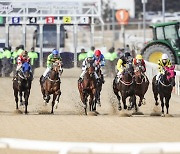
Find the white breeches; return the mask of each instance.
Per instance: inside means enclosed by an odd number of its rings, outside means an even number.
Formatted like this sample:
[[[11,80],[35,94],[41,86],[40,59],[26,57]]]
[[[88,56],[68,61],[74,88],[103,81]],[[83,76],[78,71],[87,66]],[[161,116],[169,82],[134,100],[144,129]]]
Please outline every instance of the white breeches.
[[[43,72],[43,76],[44,78],[47,74],[51,69],[52,68],[47,67],[44,73]]]

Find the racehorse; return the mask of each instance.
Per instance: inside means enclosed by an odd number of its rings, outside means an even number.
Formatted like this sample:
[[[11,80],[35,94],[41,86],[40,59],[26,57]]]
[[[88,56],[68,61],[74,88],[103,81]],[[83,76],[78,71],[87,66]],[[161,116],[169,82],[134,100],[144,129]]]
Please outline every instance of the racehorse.
[[[125,110],[126,108],[127,110],[126,99],[126,98],[130,96],[132,99],[133,104],[135,104],[135,108],[137,112],[136,100],[135,93],[134,87],[135,89],[135,83],[133,77],[134,73],[134,69],[133,68],[132,63],[128,63],[130,64],[126,64],[126,67],[122,73],[122,77],[118,83],[116,83],[116,78],[114,79],[113,84],[113,89],[114,93],[116,96],[119,102],[118,105],[118,110],[122,110],[120,99],[121,99],[118,93],[120,92],[121,94],[123,105]]]
[[[51,114],[55,113],[54,112],[53,109],[55,104],[56,109],[57,108],[59,101],[61,93],[60,86],[61,81],[60,80],[60,74],[61,74],[60,70],[61,66],[61,62],[60,61],[56,61],[55,63],[54,61],[52,68],[48,74],[47,77],[43,83],[40,77],[40,80],[41,90],[45,104],[49,102],[50,98],[50,95],[53,95],[52,105]]]
[[[138,104],[139,108],[142,104],[143,99],[145,99],[144,96],[148,89],[149,83],[149,81],[146,75],[143,73],[142,68],[142,67],[138,65],[139,66],[135,66],[134,70],[135,86],[135,95],[139,96],[140,99]]]
[[[94,100],[96,92],[96,80],[94,74],[95,70],[94,61],[92,60],[90,60],[87,65],[87,69],[83,79],[82,82],[78,82],[78,88],[80,95],[81,100],[83,103],[86,116],[87,114],[87,106],[88,96],[90,96],[89,101],[89,110],[91,111],[95,111],[96,109],[96,102]]]
[[[23,104],[22,96],[24,96],[25,114],[29,113],[27,111],[28,101],[30,93],[32,80],[31,72],[29,71],[31,71],[31,67],[29,63],[28,62],[24,62],[22,65],[22,68],[17,72],[17,76],[13,79],[13,86],[14,94],[16,105],[16,109],[18,109],[18,94],[19,92],[20,101],[20,105],[24,105]]]
[[[158,81],[158,85],[156,82],[156,76],[153,77],[152,84],[152,88],[154,96],[155,102],[156,100],[155,104],[157,107],[159,103],[158,102],[158,95],[159,93],[161,103],[162,111],[162,116],[164,116],[164,98],[165,100],[165,104],[167,112],[166,113],[166,114],[170,113],[168,112],[169,106],[169,101],[171,97],[171,93],[174,85],[175,85],[175,78],[176,72],[174,70],[175,66],[173,66],[169,68],[168,67],[164,67],[165,73],[160,76]]]

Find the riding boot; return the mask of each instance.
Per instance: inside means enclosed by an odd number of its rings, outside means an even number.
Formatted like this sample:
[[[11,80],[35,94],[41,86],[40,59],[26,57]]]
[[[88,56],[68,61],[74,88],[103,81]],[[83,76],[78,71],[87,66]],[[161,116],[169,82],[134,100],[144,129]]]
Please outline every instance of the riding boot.
[[[40,78],[40,82],[43,83],[45,82],[45,77],[42,75]]]

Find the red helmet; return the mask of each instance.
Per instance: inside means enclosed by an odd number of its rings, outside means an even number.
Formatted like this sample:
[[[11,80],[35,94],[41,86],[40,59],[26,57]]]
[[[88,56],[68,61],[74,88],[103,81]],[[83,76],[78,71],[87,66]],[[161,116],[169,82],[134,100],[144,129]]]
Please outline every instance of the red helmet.
[[[99,56],[98,57],[101,55],[101,51],[100,50],[96,50],[95,52],[95,56]]]

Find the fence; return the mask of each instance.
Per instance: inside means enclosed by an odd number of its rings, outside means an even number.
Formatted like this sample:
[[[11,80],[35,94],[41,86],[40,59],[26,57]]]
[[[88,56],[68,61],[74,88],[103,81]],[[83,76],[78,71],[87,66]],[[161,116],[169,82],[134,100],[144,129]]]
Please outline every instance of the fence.
[[[98,143],[92,142],[88,143],[74,142],[63,142],[45,141],[29,140],[21,139],[1,138],[0,141],[0,148],[12,149],[27,150],[45,151],[54,152],[58,152],[59,154],[78,153],[86,153],[84,154],[91,153],[96,153],[96,154],[100,153],[109,154],[109,153],[114,154],[122,154],[120,153],[133,154],[147,153],[155,154],[176,153],[180,153],[180,142],[174,142],[168,143],[164,142],[154,143],[116,143],[118,144],[110,143]]]
[[[148,77],[151,82],[152,80],[152,78],[157,74],[158,70],[157,68],[158,68],[157,64],[154,64],[146,61],[147,72],[146,72]],[[176,83],[175,87],[173,91],[175,94],[180,95],[180,71],[176,71],[176,75],[175,82]]]

